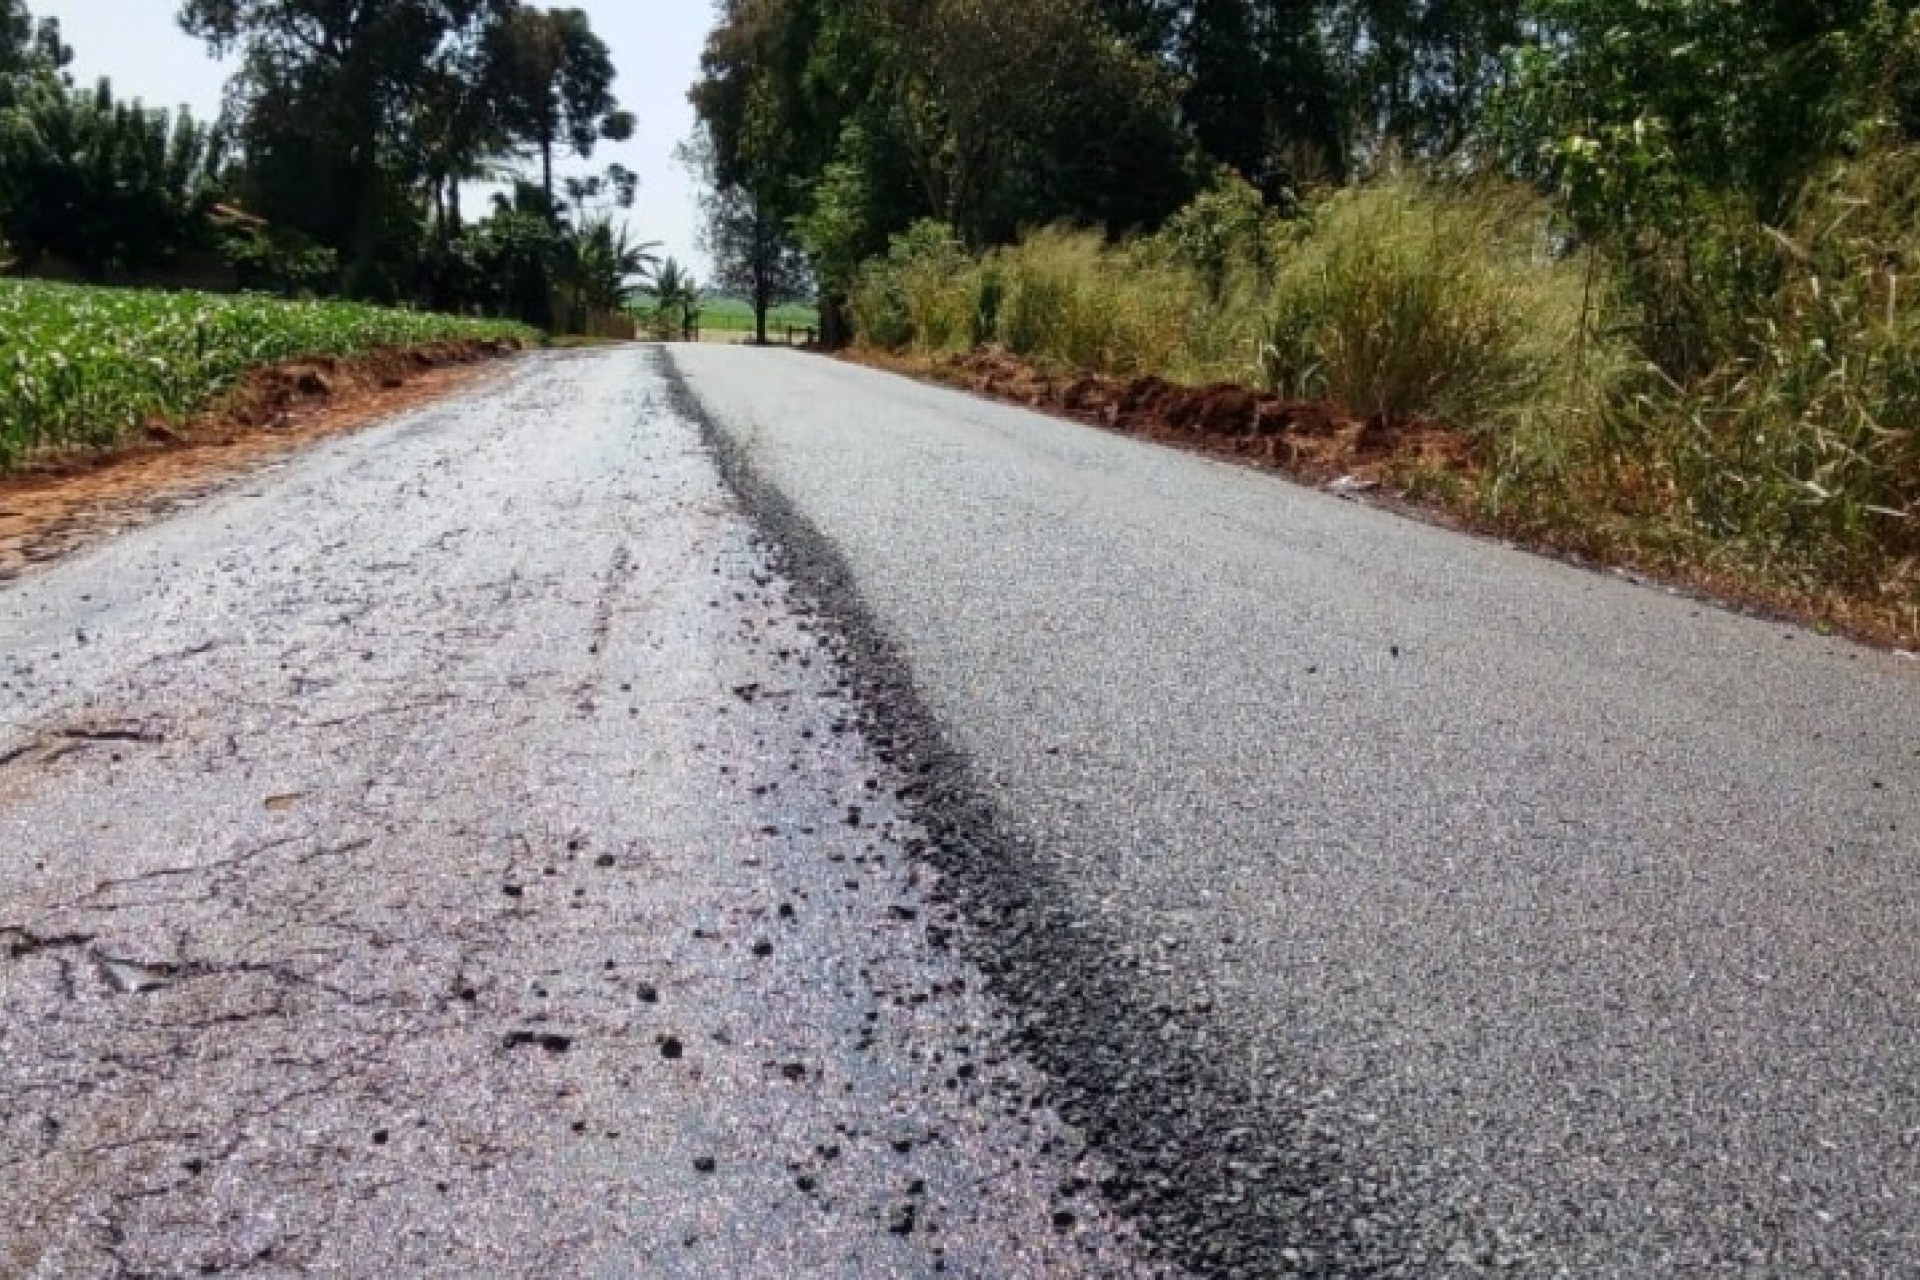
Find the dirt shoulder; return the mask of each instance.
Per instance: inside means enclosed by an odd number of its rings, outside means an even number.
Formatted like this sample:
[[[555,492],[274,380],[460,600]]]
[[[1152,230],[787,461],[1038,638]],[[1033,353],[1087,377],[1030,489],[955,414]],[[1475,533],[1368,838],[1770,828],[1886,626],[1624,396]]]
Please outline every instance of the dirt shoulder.
[[[500,374],[501,360],[517,348],[490,342],[454,342],[377,353],[354,360],[312,359],[256,370],[212,409],[183,424],[150,423],[140,437],[110,449],[43,453],[15,472],[0,474],[0,583],[103,537],[157,519],[250,471],[325,438],[353,431]]]
[[[1487,474],[1470,435],[1439,422],[1359,422],[1326,405],[1294,402],[1238,385],[1183,386],[1152,377],[1075,376],[1041,369],[997,349],[955,355],[929,356],[861,350],[836,353],[839,358],[951,387],[1059,417],[1262,469],[1449,528],[1500,539],[1525,549],[1632,579],[1651,581],[1718,604],[1909,653],[1920,650],[1920,590],[1911,583],[1859,589],[1794,581],[1768,575],[1701,538],[1681,538],[1607,513],[1573,509],[1496,512],[1480,496]]]

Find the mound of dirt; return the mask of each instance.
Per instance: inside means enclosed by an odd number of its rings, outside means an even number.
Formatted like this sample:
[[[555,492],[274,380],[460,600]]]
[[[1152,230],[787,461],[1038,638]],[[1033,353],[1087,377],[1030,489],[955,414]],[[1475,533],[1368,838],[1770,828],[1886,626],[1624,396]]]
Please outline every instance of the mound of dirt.
[[[372,390],[395,390],[425,371],[487,360],[518,349],[508,342],[455,341],[379,351],[349,360],[316,358],[263,368],[250,373],[216,410],[202,417],[201,429],[213,432],[283,427],[297,409],[312,403],[362,395]]]
[[[1236,384],[1185,386],[1154,377],[1056,376],[998,349],[985,349],[907,368],[973,392],[1107,428],[1267,466],[1318,483],[1344,479],[1363,485],[1390,483],[1399,469],[1416,466],[1470,475],[1479,468],[1471,440],[1463,433],[1433,422],[1361,421],[1342,415],[1330,405],[1292,401]]]

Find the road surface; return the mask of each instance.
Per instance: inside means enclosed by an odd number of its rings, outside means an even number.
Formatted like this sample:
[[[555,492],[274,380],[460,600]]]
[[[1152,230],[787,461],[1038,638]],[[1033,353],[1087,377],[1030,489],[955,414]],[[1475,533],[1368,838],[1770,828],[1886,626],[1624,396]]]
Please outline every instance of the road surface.
[[[0,1273],[797,1275],[1908,1276],[1920,1268],[1920,679],[1910,662],[1447,533],[1250,472],[793,352],[685,348],[529,358],[507,384],[340,442],[0,593],[0,1175]]]
[[[504,383],[317,449],[202,506],[0,590],[0,1276],[678,1277],[1159,1275],[1090,1192],[1105,1173],[1044,1106],[1046,1080],[1008,1050],[1010,1026],[948,941],[955,925],[905,846],[919,837],[889,772],[855,733],[843,675],[791,601],[650,354],[529,358]]]

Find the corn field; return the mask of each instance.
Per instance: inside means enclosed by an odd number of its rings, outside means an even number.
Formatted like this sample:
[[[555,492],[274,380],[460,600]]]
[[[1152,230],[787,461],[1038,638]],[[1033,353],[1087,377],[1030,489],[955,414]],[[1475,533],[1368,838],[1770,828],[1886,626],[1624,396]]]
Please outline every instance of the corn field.
[[[90,288],[0,279],[0,471],[15,466],[30,453],[54,446],[108,446],[155,418],[175,422],[207,407],[249,369],[288,360],[353,357],[384,348],[402,348],[449,340],[534,339],[533,331],[514,325],[336,302],[290,302],[262,297]]]

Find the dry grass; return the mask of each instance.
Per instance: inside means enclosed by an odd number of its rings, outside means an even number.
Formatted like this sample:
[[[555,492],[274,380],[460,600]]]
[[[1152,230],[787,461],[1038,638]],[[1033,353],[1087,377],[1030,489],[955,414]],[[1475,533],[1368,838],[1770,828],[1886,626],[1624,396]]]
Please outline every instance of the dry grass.
[[[1440,463],[1423,456],[1386,468],[1398,491],[1473,528],[1763,605],[1877,641],[1920,645],[1920,287],[1899,274],[1920,256],[1920,157],[1905,153],[1858,160],[1812,191],[1794,224],[1778,231],[1731,223],[1716,232],[1726,245],[1673,244],[1674,262],[1624,268],[1564,251],[1543,201],[1505,186],[1437,187],[1400,174],[1325,198],[1292,224],[1233,208],[1232,234],[1191,216],[1154,239],[1112,245],[1093,234],[1053,228],[975,261],[935,226],[922,226],[869,272],[854,318],[867,344],[921,359],[995,344],[1050,374],[1150,375],[1188,384],[1232,382],[1319,404],[1354,422],[1449,425],[1464,444]],[[1632,280],[1687,278],[1685,260],[1738,254],[1748,278],[1763,281],[1680,381],[1644,317],[1674,300],[1636,297]],[[1774,257],[1753,262],[1756,243]]]

